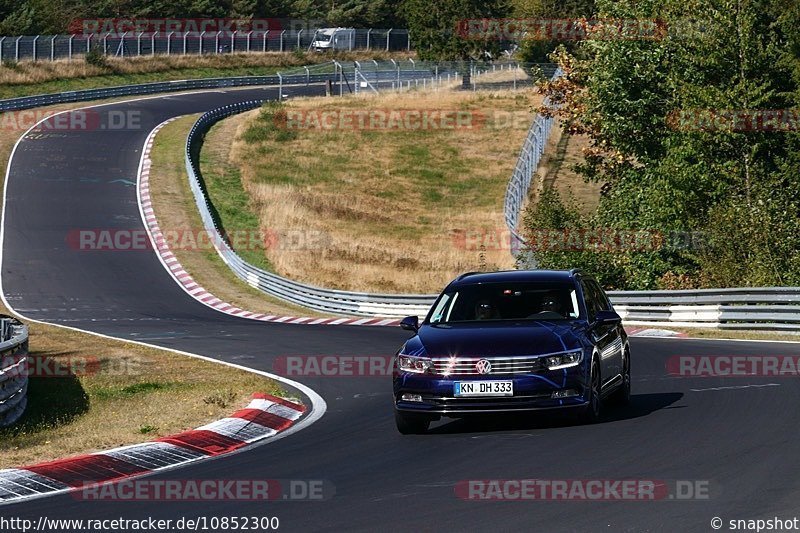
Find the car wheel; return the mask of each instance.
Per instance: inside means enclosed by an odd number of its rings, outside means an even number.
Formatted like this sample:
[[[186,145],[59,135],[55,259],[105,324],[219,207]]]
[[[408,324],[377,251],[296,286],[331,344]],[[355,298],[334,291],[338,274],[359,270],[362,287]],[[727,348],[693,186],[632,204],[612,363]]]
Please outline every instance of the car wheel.
[[[622,376],[623,380],[622,384],[613,394],[612,398],[614,402],[619,405],[626,405],[630,403],[631,389],[630,358],[630,352],[626,349],[624,353],[623,371]]]
[[[602,403],[601,394],[601,384],[599,366],[596,360],[592,362],[588,403],[582,411],[580,415],[580,422],[586,424],[591,424],[596,422],[600,419]]]
[[[407,413],[395,410],[395,420],[397,428],[400,433],[405,435],[410,434],[422,434],[426,433],[432,420],[428,417],[414,413]]]

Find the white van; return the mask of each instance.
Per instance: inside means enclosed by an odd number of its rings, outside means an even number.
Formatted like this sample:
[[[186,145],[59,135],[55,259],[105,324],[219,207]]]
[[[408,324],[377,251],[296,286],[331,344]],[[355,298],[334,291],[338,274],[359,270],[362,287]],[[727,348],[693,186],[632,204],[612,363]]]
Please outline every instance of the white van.
[[[316,31],[314,39],[311,46],[314,50],[321,52],[329,50],[352,50],[355,45],[355,29],[351,28],[323,28]]]

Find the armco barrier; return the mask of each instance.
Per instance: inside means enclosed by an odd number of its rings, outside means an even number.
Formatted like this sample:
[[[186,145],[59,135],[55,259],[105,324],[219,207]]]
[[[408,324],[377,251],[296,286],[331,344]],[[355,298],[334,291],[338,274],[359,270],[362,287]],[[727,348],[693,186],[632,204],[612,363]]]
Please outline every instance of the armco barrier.
[[[734,329],[800,330],[800,287],[772,287],[768,288],[742,288],[653,291],[618,291],[609,293],[615,308],[626,323],[634,325],[670,325],[684,327]]]
[[[217,234],[213,240],[220,256],[238,277],[253,287],[278,298],[304,307],[335,314],[362,316],[400,317],[414,314],[425,315],[433,300],[433,295],[405,295],[373,294],[333,290],[315,287],[290,280],[251,265],[238,256],[224,241],[219,223],[212,214],[211,204],[205,191],[197,162],[203,136],[214,123],[228,116],[260,107],[264,101],[250,101],[218,108],[202,115],[194,125],[187,139],[185,163],[192,191],[206,230]]]
[[[0,316],[0,427],[5,427],[14,424],[24,413],[27,403],[28,374],[27,367],[28,345],[28,332],[27,327],[12,317]]]
[[[82,90],[15,98],[0,100],[0,111],[12,111],[50,105],[120,97],[146,95],[191,90],[257,86],[274,86],[317,83],[329,81],[336,83],[341,80],[352,85],[355,79],[353,71],[336,72],[331,66],[332,72],[312,74],[301,74],[198,79],[161,82]],[[413,70],[389,70],[381,73],[384,80],[400,79],[404,80],[428,77],[432,74],[429,69],[415,69]]]
[[[800,305],[792,305],[800,302],[800,288],[748,288],[744,289],[709,289],[685,291],[611,291],[609,295],[616,309],[627,325],[635,325],[745,329],[800,330]],[[398,317],[409,315],[425,316],[436,295],[404,295],[374,294],[326,289],[297,282],[257,268],[243,260],[220,238],[214,238],[218,253],[239,278],[263,292],[301,306],[335,314],[365,316]],[[216,122],[231,115],[260,107],[262,101],[252,101],[216,109],[201,116],[192,129],[187,140],[185,161],[191,187],[206,230],[221,234],[218,222],[212,215],[213,210],[202,184],[202,180],[197,163],[204,133]]]

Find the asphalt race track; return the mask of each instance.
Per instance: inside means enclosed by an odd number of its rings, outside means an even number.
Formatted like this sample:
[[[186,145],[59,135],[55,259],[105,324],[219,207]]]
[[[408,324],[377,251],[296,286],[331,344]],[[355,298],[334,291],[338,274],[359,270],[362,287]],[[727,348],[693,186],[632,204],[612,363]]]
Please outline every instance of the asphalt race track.
[[[170,518],[206,516],[278,516],[283,531],[355,530],[711,531],[711,517],[747,519],[796,516],[800,494],[800,457],[796,434],[800,425],[800,385],[796,378],[680,378],[667,375],[667,358],[676,355],[800,355],[799,344],[632,338],[633,401],[629,407],[606,410],[604,422],[591,426],[578,426],[544,417],[438,422],[428,436],[402,436],[394,428],[389,377],[299,379],[326,399],[327,411],[321,419],[293,435],[245,452],[157,475],[165,479],[290,479],[325,480],[336,494],[326,501],[278,502],[84,502],[65,494],[1,508],[0,515],[28,518]],[[67,245],[69,230],[95,228],[143,229],[133,185],[145,137],[154,126],[173,116],[204,111],[227,103],[276,96],[275,88],[221,91],[165,96],[98,107],[99,112],[135,110],[141,113],[141,128],[123,131],[30,132],[18,146],[9,167],[2,260],[2,287],[9,304],[25,317],[194,353],[270,372],[276,357],[287,355],[392,355],[407,334],[398,328],[290,325],[249,321],[218,313],[193,300],[176,284],[152,252],[78,252]],[[456,496],[455,485],[469,479],[631,479],[708,482],[709,499],[645,501],[467,501]],[[322,93],[322,87],[285,88],[289,95]]]

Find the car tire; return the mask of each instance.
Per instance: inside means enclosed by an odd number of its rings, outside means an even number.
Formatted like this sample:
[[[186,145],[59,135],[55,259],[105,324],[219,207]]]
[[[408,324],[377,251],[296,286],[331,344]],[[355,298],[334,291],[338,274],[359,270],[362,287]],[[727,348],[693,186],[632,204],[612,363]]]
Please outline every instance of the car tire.
[[[429,417],[414,413],[408,413],[395,410],[395,420],[398,431],[403,435],[416,434],[422,434],[426,433],[429,427],[431,420]]]
[[[623,371],[622,373],[623,381],[622,385],[612,394],[611,399],[617,405],[626,405],[630,403],[631,389],[630,353],[627,348],[624,352]]]
[[[597,361],[593,359],[591,369],[590,382],[588,404],[582,410],[579,416],[579,421],[583,424],[592,424],[597,422],[600,418],[602,409],[601,384],[599,366]]]

